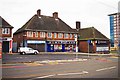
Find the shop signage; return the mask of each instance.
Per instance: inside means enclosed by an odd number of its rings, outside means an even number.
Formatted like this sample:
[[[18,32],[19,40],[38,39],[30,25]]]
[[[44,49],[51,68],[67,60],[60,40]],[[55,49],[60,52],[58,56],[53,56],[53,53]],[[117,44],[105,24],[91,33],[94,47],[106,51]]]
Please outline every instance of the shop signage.
[[[5,41],[8,39],[6,38],[0,38],[0,40]]]
[[[47,44],[75,44],[75,41],[47,41]]]
[[[91,40],[86,41],[89,43],[91,43]]]
[[[106,44],[108,42],[106,41],[98,41],[98,44],[103,43],[101,44]]]
[[[27,43],[30,44],[28,43],[35,44],[41,44],[46,42],[44,41],[34,41],[28,40]]]
[[[12,40],[12,38],[0,38],[0,41],[8,41]]]
[[[96,51],[109,51],[109,47],[98,47],[97,46]]]

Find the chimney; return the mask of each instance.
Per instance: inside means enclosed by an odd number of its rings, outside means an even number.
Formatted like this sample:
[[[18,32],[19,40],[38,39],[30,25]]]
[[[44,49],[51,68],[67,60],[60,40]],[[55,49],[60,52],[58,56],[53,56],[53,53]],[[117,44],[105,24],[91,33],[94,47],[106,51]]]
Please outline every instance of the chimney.
[[[39,9],[38,8],[37,13],[37,14],[39,18],[41,14],[41,10]]]
[[[81,22],[80,21],[76,21],[76,26],[77,32],[81,27]]]
[[[58,12],[54,12],[53,15],[53,16],[56,20],[58,17]]]

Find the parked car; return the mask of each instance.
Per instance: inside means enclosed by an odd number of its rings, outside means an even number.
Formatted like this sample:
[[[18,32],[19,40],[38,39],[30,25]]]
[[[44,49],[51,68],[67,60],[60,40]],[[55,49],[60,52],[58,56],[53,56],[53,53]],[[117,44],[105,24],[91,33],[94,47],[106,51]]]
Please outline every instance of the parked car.
[[[29,47],[20,47],[18,50],[19,53],[23,55],[28,54],[38,54],[39,53],[38,50],[35,50]]]

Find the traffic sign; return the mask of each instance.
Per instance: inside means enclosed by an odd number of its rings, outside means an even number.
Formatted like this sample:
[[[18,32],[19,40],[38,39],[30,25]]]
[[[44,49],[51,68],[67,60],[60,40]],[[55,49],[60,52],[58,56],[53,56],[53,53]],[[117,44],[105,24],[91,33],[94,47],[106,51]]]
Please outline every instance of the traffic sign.
[[[86,41],[89,43],[91,43],[91,40]]]

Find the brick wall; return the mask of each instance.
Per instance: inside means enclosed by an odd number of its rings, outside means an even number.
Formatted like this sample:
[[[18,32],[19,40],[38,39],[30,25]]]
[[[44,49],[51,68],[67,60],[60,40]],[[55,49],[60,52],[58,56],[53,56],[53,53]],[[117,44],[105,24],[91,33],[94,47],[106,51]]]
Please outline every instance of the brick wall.
[[[78,49],[79,48],[81,52],[87,52],[88,50],[88,45],[87,41],[80,41],[78,45]]]
[[[23,34],[25,33],[18,33],[20,34],[13,35],[13,42],[17,42],[17,47],[20,47],[20,43],[22,43],[24,35],[23,37]]]

